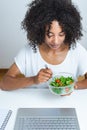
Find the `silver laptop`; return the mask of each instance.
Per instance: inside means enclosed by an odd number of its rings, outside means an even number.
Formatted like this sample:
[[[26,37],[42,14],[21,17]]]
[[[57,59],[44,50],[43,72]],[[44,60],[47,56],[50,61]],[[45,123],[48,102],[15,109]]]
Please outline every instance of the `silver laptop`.
[[[14,130],[80,130],[78,121],[75,108],[19,108],[17,112],[17,114],[15,123]]]

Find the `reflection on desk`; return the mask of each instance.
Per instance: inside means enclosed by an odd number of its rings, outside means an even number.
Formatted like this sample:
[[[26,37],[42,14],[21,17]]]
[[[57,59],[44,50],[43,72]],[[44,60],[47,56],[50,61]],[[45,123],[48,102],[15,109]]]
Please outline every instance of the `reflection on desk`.
[[[4,91],[0,90],[0,108],[7,108],[12,110],[13,112],[11,117],[9,121],[5,130],[13,130],[15,120],[16,116],[17,109],[21,107],[38,108],[36,107],[43,108],[58,108],[65,107],[67,108],[71,107],[76,108],[76,110],[81,130],[86,130],[87,126],[87,122],[86,124],[87,118],[87,105],[86,101],[87,97],[87,90],[76,90],[69,96],[60,96],[54,95],[48,90],[50,89],[17,89],[19,90],[9,91]]]

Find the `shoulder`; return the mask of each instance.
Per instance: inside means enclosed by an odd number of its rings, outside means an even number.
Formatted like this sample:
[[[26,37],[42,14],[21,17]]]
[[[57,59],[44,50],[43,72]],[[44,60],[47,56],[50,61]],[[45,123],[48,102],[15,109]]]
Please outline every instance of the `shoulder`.
[[[79,43],[76,43],[76,45],[73,49],[73,47],[70,48],[69,53],[70,57],[77,59],[81,59],[85,57],[87,57],[87,52],[86,48]]]
[[[26,59],[24,58],[29,59],[36,59],[34,58],[39,57],[39,52],[38,54],[39,50],[37,46],[37,52],[34,51],[32,47],[33,46],[31,46],[28,44],[24,46],[19,52],[16,56],[16,58],[22,59]]]
[[[86,48],[82,45],[79,43],[77,43],[76,46],[77,49],[81,49],[86,51]]]
[[[22,49],[21,48],[17,55],[26,55],[24,54],[29,55],[34,53],[34,51],[30,45],[28,44],[24,45],[24,47]]]
[[[80,52],[85,53],[83,52],[87,53],[87,52],[86,48],[79,43],[76,43],[76,45],[73,49],[73,47],[71,47],[71,51],[78,53],[78,52],[82,53]]]
[[[79,54],[79,56],[83,55],[81,56],[87,56],[87,52],[86,48],[79,43],[77,43],[76,48],[76,50]]]
[[[20,51],[24,52],[28,52],[33,51],[32,47],[28,44],[26,44]]]

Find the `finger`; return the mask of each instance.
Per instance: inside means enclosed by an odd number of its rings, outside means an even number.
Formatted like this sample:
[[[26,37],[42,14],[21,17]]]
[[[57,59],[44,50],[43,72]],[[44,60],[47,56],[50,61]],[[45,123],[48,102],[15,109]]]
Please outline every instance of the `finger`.
[[[43,71],[46,73],[48,73],[52,75],[52,71],[49,69],[44,69]]]
[[[45,75],[44,75],[40,77],[40,80],[47,81],[48,81],[50,77]]]
[[[52,76],[52,72],[48,71],[50,70],[45,69],[42,74],[44,76],[51,78]]]
[[[73,87],[76,89],[78,89],[78,86],[76,85]]]

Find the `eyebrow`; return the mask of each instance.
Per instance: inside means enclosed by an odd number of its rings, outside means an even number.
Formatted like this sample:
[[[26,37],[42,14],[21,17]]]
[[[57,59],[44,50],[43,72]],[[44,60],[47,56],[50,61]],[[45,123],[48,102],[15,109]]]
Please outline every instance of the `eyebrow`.
[[[47,36],[49,33],[54,34],[53,32],[47,31],[46,32]],[[61,33],[66,33],[64,31],[60,31],[62,32],[58,32]]]

